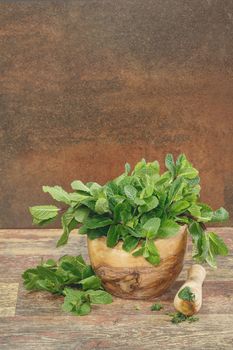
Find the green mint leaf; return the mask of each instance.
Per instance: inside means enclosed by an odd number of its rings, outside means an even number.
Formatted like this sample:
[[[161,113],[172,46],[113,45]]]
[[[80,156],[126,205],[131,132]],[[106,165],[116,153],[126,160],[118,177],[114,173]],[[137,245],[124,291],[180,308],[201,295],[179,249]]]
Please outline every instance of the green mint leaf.
[[[50,281],[56,282],[57,280],[57,278],[54,272],[54,271],[51,270],[47,268],[42,266],[38,266],[37,269],[38,273],[39,271],[40,276],[46,279],[46,278],[52,280]]]
[[[134,237],[139,238],[145,238],[146,236],[146,234],[144,230],[139,226],[138,226],[135,228],[134,228],[127,226],[121,226],[120,233],[123,238],[125,238],[129,235],[128,234]]]
[[[133,215],[132,214],[132,208],[129,202],[127,201],[123,201],[125,202],[119,203],[117,204],[114,209],[114,222],[117,223],[121,222],[121,220],[123,224],[125,224],[132,219]]]
[[[147,237],[150,238],[155,238],[157,234],[161,221],[160,218],[152,218],[145,222],[144,226],[143,224],[143,228],[147,233]]]
[[[49,267],[45,267],[40,265],[33,269],[29,269],[25,271],[22,275],[22,277],[24,281],[24,287],[28,290],[41,290],[48,291],[52,293],[56,293],[61,294],[62,292],[62,285],[63,281],[62,277],[56,274],[56,269]]]
[[[148,257],[145,257],[148,262],[153,265],[158,265],[160,262],[160,258],[159,256],[150,254]]]
[[[76,180],[72,182],[71,185],[72,189],[76,191],[81,191],[85,192],[90,193],[90,189],[85,185],[84,185],[82,181]]]
[[[194,247],[193,252],[193,257],[197,262],[201,263],[206,261],[213,269],[217,267],[216,259],[217,255],[223,255],[223,256],[228,254],[228,249],[223,240],[219,236],[212,232],[204,232],[199,223],[193,222],[189,227],[189,231],[192,236],[193,240]]]
[[[103,214],[109,212],[109,207],[108,200],[105,198],[99,198],[96,202],[95,207],[95,211],[99,214]]]
[[[41,222],[44,222],[55,218],[58,214],[59,210],[60,209],[53,205],[44,205],[42,206],[38,206],[30,207],[29,210],[34,219],[37,224]]]
[[[74,310],[74,308],[71,312],[76,315],[79,316],[84,316],[90,313],[91,311],[91,306],[89,302],[90,301],[87,301],[83,303]]]
[[[178,294],[178,297],[183,300],[186,301],[193,302],[195,299],[195,294],[192,292],[190,287],[188,286],[184,287]]]
[[[196,179],[198,175],[198,171],[195,168],[191,167],[186,167],[188,168],[181,169],[179,173],[179,176],[181,176],[191,180],[192,179]]]
[[[147,241],[146,242],[146,246],[150,253],[154,255],[159,255],[157,248],[155,244],[154,240],[149,240]]]
[[[91,304],[108,304],[112,303],[112,296],[108,293],[104,291],[100,290],[89,290],[85,292],[80,291],[71,289],[72,288],[66,288],[64,292],[65,296],[63,307],[62,307],[64,311],[70,312],[76,315],[80,316],[87,315],[91,310]]]
[[[158,231],[157,238],[168,238],[173,236],[177,234],[180,228],[180,225],[175,222],[174,220],[170,219],[164,219],[166,220],[162,220],[161,224]]]
[[[202,203],[198,203],[198,207],[200,208],[201,213],[200,215],[196,215],[192,214],[197,217],[198,221],[203,222],[209,222],[211,219],[213,215],[213,210],[207,205]]]
[[[187,160],[185,154],[180,154],[177,159],[176,161],[176,165],[178,168],[178,169],[184,164],[186,164],[184,163],[188,161]]]
[[[86,207],[82,207],[82,206],[75,209],[74,216],[75,220],[79,223],[83,223],[87,218],[90,212],[90,209]]]
[[[82,286],[83,290],[86,290],[91,289],[96,290],[100,288],[101,286],[101,281],[99,277],[95,276],[91,276],[89,277],[88,277],[84,279],[83,279],[79,282]]]
[[[169,191],[168,196],[169,203],[171,203],[175,198],[177,194],[181,188],[183,183],[183,179],[180,177],[179,177],[175,179],[172,184]]]
[[[156,196],[152,196],[148,198],[143,199],[145,200],[141,200],[141,201],[145,202],[141,204],[143,204],[139,209],[139,213],[141,213],[141,214],[149,211],[157,207],[159,204],[158,198]],[[137,205],[136,201],[135,202]]]
[[[172,175],[173,179],[175,177],[176,173],[176,167],[174,161],[173,155],[171,154],[167,154],[165,160],[165,165],[168,170],[169,170]]]
[[[71,231],[77,227],[77,222],[74,217],[74,213],[72,211],[71,213],[69,208],[65,214],[63,214],[62,219],[63,234],[62,235],[58,241],[56,246],[59,247],[64,245],[68,242],[69,236]]]
[[[79,204],[84,204],[88,206],[85,202],[86,201],[93,201],[93,198],[87,193],[77,193],[73,192],[75,193],[70,193],[71,206],[73,206],[73,207],[78,205]]]
[[[193,240],[193,257],[198,263],[202,263],[206,261],[212,268],[216,268],[216,257],[218,254],[218,245],[217,241],[216,244],[211,240],[209,232],[205,233],[201,227],[201,225],[195,222],[189,226],[189,232],[191,233]],[[227,248],[222,240],[221,244],[219,241],[221,247],[223,248],[223,252],[226,253]],[[213,235],[211,236],[215,238]]]
[[[160,167],[159,162],[156,160],[152,162],[148,162],[146,166],[147,170],[147,175],[148,175],[154,179],[158,180],[157,179],[159,178],[158,174],[159,176]]]
[[[125,172],[127,176],[130,172],[131,168],[129,163],[126,163],[125,166]]]
[[[198,222],[192,222],[189,226],[188,228],[189,232],[191,235],[194,241],[197,242],[204,232],[201,226]]]
[[[51,187],[49,186],[42,186],[43,190],[45,193],[49,193],[52,197],[54,199],[57,201],[62,202],[69,205],[71,204],[70,196],[62,187],[58,186]]]
[[[118,242],[119,238],[119,227],[116,225],[111,225],[108,231],[107,236],[107,247],[113,248]]]
[[[183,322],[187,320],[187,316],[186,316],[183,314],[179,312],[177,312],[173,314],[170,315],[172,316],[171,321],[172,323],[177,324]]]
[[[222,207],[217,210],[213,212],[212,217],[210,221],[211,222],[221,222],[225,221],[229,219],[229,213]]]
[[[142,256],[144,251],[144,248],[140,248],[132,254],[134,257]]]
[[[102,186],[97,183],[93,182],[90,187],[90,192],[92,196],[96,199],[100,198],[99,197],[99,195],[102,191]]]
[[[57,248],[66,244],[67,244],[69,238],[69,234],[70,232],[66,229],[65,228],[61,236],[57,242],[56,245]]]
[[[94,272],[91,265],[87,265],[82,272],[82,278],[84,279],[89,277],[95,274],[94,273]]]
[[[142,206],[146,204],[145,200],[144,200],[140,198],[135,198],[134,203],[139,206]]]
[[[206,255],[204,260],[209,264],[209,266],[213,268],[214,269],[218,268],[217,267],[216,255],[214,255],[210,249],[209,250]]]
[[[44,263],[41,265],[44,267],[57,267],[57,264],[55,260],[53,259],[49,259]]]
[[[143,199],[147,198],[152,196],[154,192],[154,183],[153,178],[148,177],[148,175],[146,175],[145,178],[147,180],[143,181],[145,182],[145,186],[141,192],[140,194],[140,198]]]
[[[126,185],[124,188],[125,195],[130,199],[133,201],[134,201],[137,195],[137,191],[135,187],[131,185]]]
[[[66,255],[59,259],[58,273],[64,277],[67,285],[73,283],[71,284],[75,284],[79,283],[79,281],[87,278],[94,275],[94,273],[90,265],[87,265],[83,259],[82,256],[72,257],[74,256],[68,256]]]
[[[200,182],[200,177],[199,176],[195,176],[197,177],[187,180],[188,184],[193,187],[194,186],[198,185]]]
[[[56,217],[53,217],[53,218],[45,220],[39,220],[35,218],[33,218],[33,224],[40,226],[44,226],[52,223],[56,220]]]
[[[176,215],[178,215],[182,213],[187,210],[187,208],[191,207],[190,206],[190,203],[184,200],[180,200],[176,202],[175,202],[170,206],[169,210]]]
[[[110,218],[101,216],[97,216],[99,217],[90,218],[88,217],[84,222],[85,227],[89,229],[94,229],[107,226],[112,224],[112,220]]]
[[[93,197],[89,197],[84,199],[79,203],[72,202],[72,205],[76,208],[80,206],[80,204],[83,206],[85,206],[91,210],[91,212],[90,213],[95,211],[95,205],[96,201]]]
[[[187,321],[190,323],[192,323],[200,320],[199,319],[197,316],[187,316]]]
[[[67,297],[66,298],[67,302],[69,299],[69,301],[76,300],[77,302],[83,300],[85,300],[85,293],[86,292],[82,291],[68,287],[64,288],[63,294]]]
[[[138,162],[135,166],[134,170],[133,171],[133,175],[144,173],[145,173],[146,169],[146,163],[145,159],[142,159],[142,160]]]
[[[99,290],[89,290],[87,293],[90,299],[90,302],[94,304],[108,304],[112,303],[113,300],[111,295],[105,291]]]
[[[82,235],[87,234],[88,234],[89,230],[84,224],[78,229],[78,234]]]
[[[107,233],[109,229],[109,226],[104,227],[95,229],[87,229],[87,231],[85,233],[87,234],[88,238],[92,240],[103,236],[107,236]]]
[[[177,170],[177,175],[178,175],[190,180],[192,179],[196,179],[198,176],[198,172],[187,159],[185,155],[183,154],[181,154],[178,158],[176,162]]]
[[[160,303],[156,303],[151,306],[151,311],[161,311],[159,310],[163,309],[163,305]]]
[[[70,279],[72,275],[72,279],[73,281],[73,276],[75,276],[75,278],[74,282],[76,282],[82,278],[82,273],[78,267],[69,262],[63,261],[59,266],[59,270],[60,274],[62,272],[63,277],[67,280],[68,278]]]
[[[135,249],[137,246],[140,240],[140,238],[134,237],[130,235],[128,235],[124,240],[124,242],[122,246],[122,247],[125,251],[129,252]]]
[[[216,233],[212,232],[208,232],[209,240],[210,244],[214,254],[216,255],[220,255],[224,256],[228,255],[228,249],[222,238],[219,237]]]
[[[171,322],[175,324],[176,324],[187,321],[188,322],[190,323],[195,322],[199,320],[199,318],[195,316],[187,316],[179,312],[175,312],[177,313],[172,313],[168,315],[171,317]]]
[[[91,306],[89,301],[86,297],[84,292],[80,291],[76,291],[66,287],[65,291],[65,295],[64,302],[61,308],[65,311],[70,312],[78,316],[83,316],[89,314],[91,310]]]
[[[147,261],[151,263],[153,265],[158,265],[160,262],[160,258],[159,253],[156,246],[154,241],[152,240],[151,240],[146,241],[146,242],[144,250],[143,255]]]
[[[196,204],[193,204],[187,209],[190,214],[195,217],[201,217],[202,213],[201,215],[201,208],[200,206]]]
[[[209,252],[209,247],[210,249],[208,236],[204,231],[201,233],[197,231],[196,231],[195,235],[193,234],[192,233],[193,243],[193,257],[198,263],[202,263],[205,262],[208,256]],[[213,266],[213,265],[214,264],[210,265]]]

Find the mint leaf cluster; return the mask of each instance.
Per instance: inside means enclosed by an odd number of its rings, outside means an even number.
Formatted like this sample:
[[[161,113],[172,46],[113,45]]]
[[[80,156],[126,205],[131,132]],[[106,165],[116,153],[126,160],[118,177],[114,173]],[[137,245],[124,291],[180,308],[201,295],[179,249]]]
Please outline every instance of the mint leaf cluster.
[[[62,308],[64,311],[73,313],[74,315],[81,316],[87,315],[91,310],[91,304],[109,304],[112,302],[112,298],[110,294],[102,290],[89,290],[85,291],[75,290],[71,288],[66,288],[64,291],[65,297],[64,302],[62,306]]]
[[[74,257],[65,255],[57,261],[50,259],[45,262],[43,262],[35,268],[31,268],[25,271],[22,276],[24,282],[24,286],[27,290],[34,291],[46,291],[55,294],[62,295],[65,297],[62,307],[63,310],[81,316],[90,313],[92,304],[108,304],[112,302],[112,298],[110,294],[101,289],[101,280],[94,273],[90,265],[86,264],[81,255]]]
[[[184,287],[178,294],[178,297],[183,300],[186,301],[193,302],[195,299],[195,294],[192,292],[190,287],[188,286]]]
[[[187,316],[183,314],[180,312],[176,312],[174,313],[170,313],[169,315],[171,318],[171,322],[174,324],[176,324],[187,321],[188,323],[192,323],[197,321],[200,319],[196,316]]]
[[[163,305],[160,303],[156,303],[151,306],[151,311],[161,311],[159,310],[163,309]]]
[[[156,265],[160,263],[160,257],[156,245],[156,240],[169,238],[177,234],[181,225],[187,224],[193,243],[193,258],[200,263],[206,262],[213,267],[216,267],[216,255],[227,255],[228,250],[222,239],[215,232],[206,232],[206,223],[221,222],[228,219],[228,212],[223,208],[214,211],[210,206],[200,201],[200,179],[197,171],[182,153],[175,161],[172,155],[168,154],[165,160],[166,171],[161,174],[158,161],[150,162],[143,160],[136,164],[135,168],[131,171],[127,162],[124,173],[102,186],[95,182],[89,182],[85,184],[79,180],[74,181],[70,184],[74,192],[70,193],[58,186],[51,187],[44,186],[43,191],[49,193],[55,201],[64,203],[65,207],[58,207],[54,205],[36,206],[30,208],[34,224],[44,225],[54,221],[60,215],[63,233],[56,246],[60,246],[66,244],[72,229],[79,228],[79,234],[86,234],[89,239],[95,239],[102,236],[106,237],[106,245],[112,249],[119,241],[123,241],[122,249],[136,256],[143,256],[149,263]]]

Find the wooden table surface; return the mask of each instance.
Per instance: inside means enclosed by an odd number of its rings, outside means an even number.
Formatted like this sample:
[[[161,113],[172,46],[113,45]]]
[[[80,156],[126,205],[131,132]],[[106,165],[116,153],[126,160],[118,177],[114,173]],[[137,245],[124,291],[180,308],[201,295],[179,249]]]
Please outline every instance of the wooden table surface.
[[[150,307],[153,301],[141,301],[117,299],[110,305],[95,305],[91,314],[81,317],[72,316],[61,311],[62,298],[41,292],[31,293],[24,290],[21,279],[22,272],[27,268],[37,265],[43,257],[58,257],[65,254],[82,255],[87,259],[87,253],[85,237],[72,233],[68,246],[59,249],[55,249],[55,244],[60,234],[61,230],[0,230],[0,349],[44,349],[90,350],[95,349],[126,349],[143,350],[155,348],[160,350],[177,349],[196,349],[200,350],[215,349],[233,349],[233,259],[232,255],[233,241],[233,228],[220,228],[216,229],[224,238],[230,249],[230,255],[218,260],[218,269],[212,270],[208,268],[207,277],[203,289],[203,306],[199,315],[199,321],[191,324],[187,322],[176,325],[170,322],[170,317],[164,313],[173,311],[173,299],[179,287],[186,276],[187,270],[191,263],[191,249],[189,245],[185,260],[183,271],[171,289],[159,299],[164,304],[164,310],[157,312],[150,311]]]

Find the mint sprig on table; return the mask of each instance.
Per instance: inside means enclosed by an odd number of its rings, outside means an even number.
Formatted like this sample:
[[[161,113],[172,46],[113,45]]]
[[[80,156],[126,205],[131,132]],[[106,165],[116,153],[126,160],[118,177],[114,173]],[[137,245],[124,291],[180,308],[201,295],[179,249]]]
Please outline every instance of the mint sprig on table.
[[[163,305],[160,303],[156,303],[151,306],[151,311],[161,311],[159,310],[163,309]]]
[[[50,259],[45,262],[43,262],[35,268],[31,268],[25,271],[22,276],[24,281],[24,285],[27,290],[34,291],[45,291],[64,296],[64,302],[62,306],[63,310],[80,316],[88,314],[91,310],[91,304],[108,304],[112,302],[112,296],[101,288],[101,280],[94,273],[90,265],[87,265],[81,256],[77,256],[75,257],[66,255],[62,257],[57,261]]]
[[[106,245],[112,249],[119,241],[123,241],[122,249],[136,256],[142,256],[151,264],[156,265],[160,263],[160,257],[156,245],[156,239],[164,239],[174,236],[178,233],[180,226],[186,224],[193,241],[193,258],[200,263],[207,262],[211,267],[216,267],[216,256],[221,255],[227,255],[228,251],[227,247],[221,238],[214,232],[208,232],[205,225],[228,220],[228,212],[223,208],[214,210],[208,205],[200,201],[200,189],[198,172],[182,153],[175,161],[172,155],[168,154],[165,160],[166,171],[160,175],[160,167],[157,161],[147,163],[144,159],[137,164],[131,173],[129,163],[126,164],[124,173],[102,186],[93,181],[85,184],[79,180],[74,181],[70,184],[74,192],[68,193],[59,186],[50,187],[44,186],[43,191],[50,194],[54,200],[64,204],[58,207],[54,205],[36,206],[30,208],[34,224],[40,225],[46,225],[60,217],[63,233],[58,242],[57,247],[67,243],[70,233],[73,229],[79,228],[79,234],[86,234],[89,239],[95,239],[102,236],[106,237]]]
[[[167,314],[171,317],[171,323],[177,324],[183,322],[188,321],[186,322],[192,323],[197,321],[200,319],[196,316],[187,316],[183,314],[180,312],[174,312],[176,313],[171,313]]]

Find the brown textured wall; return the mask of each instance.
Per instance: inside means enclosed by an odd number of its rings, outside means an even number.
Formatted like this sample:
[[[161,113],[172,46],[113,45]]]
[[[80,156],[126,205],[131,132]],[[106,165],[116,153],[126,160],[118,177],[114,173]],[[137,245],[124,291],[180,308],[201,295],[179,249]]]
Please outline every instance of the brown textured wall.
[[[167,152],[185,152],[200,170],[202,178],[202,198],[216,207],[224,204],[233,213],[233,38],[233,1],[221,0],[86,0],[44,1],[0,1],[0,84],[1,88],[0,103],[0,153],[0,188],[1,194],[0,227],[29,227],[31,223],[27,210],[28,205],[48,203],[50,199],[40,191],[43,184],[61,184],[68,190],[71,180],[77,178],[86,181],[96,180],[102,183],[121,172],[126,161],[134,163],[141,158],[162,160]]]

